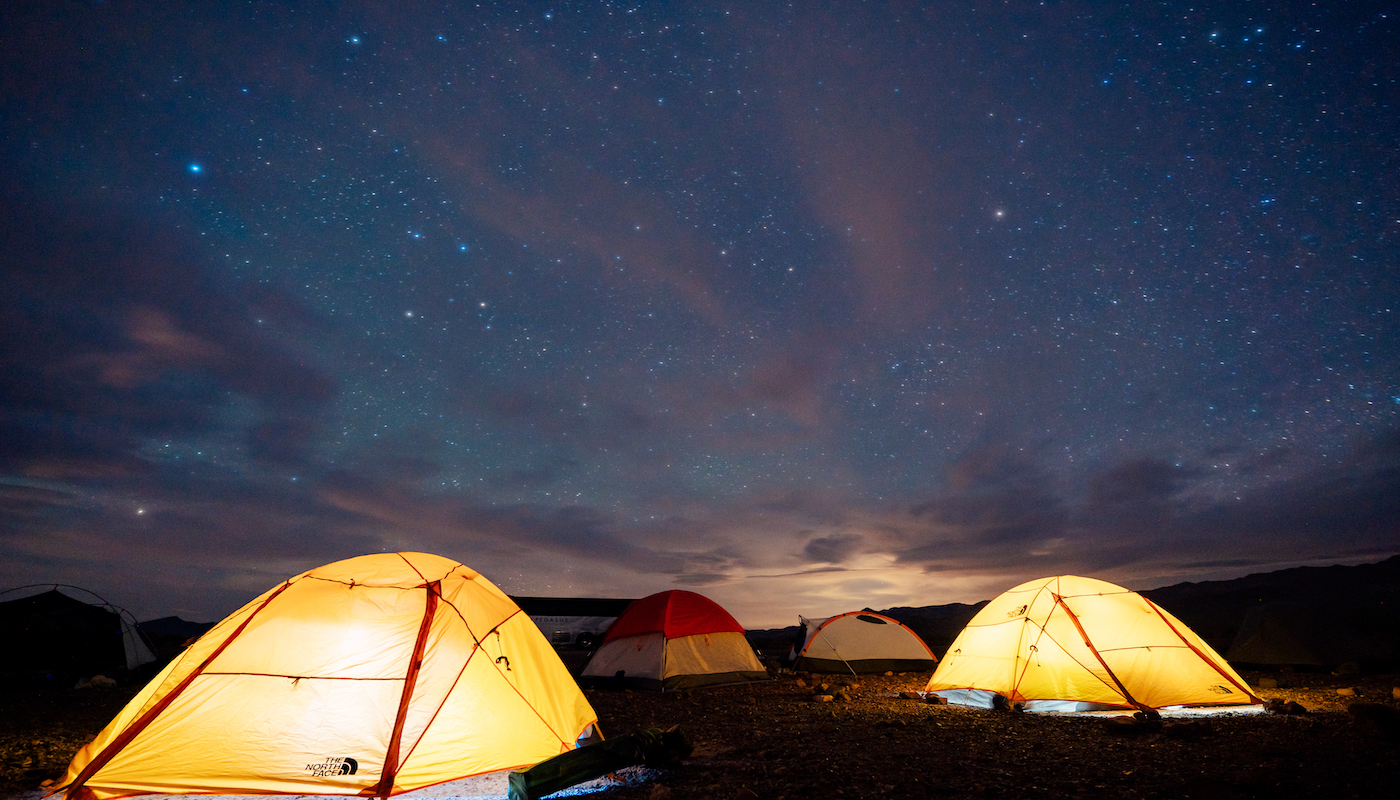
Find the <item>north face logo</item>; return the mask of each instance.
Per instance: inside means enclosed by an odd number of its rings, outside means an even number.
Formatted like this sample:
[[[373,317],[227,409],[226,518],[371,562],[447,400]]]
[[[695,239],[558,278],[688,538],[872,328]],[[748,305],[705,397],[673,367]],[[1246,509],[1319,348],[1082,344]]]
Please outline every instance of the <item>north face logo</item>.
[[[1018,608],[1012,610],[1006,613],[1008,618],[1013,618],[1024,615],[1028,609],[1027,605],[1023,605]]]
[[[341,758],[331,757],[322,762],[307,765],[306,769],[315,777],[323,777],[337,775],[355,775],[358,769],[358,762],[353,758],[345,757]]]
[[[1234,692],[1231,688],[1221,685],[1214,685],[1209,687],[1210,691],[1220,694],[1233,694]]]

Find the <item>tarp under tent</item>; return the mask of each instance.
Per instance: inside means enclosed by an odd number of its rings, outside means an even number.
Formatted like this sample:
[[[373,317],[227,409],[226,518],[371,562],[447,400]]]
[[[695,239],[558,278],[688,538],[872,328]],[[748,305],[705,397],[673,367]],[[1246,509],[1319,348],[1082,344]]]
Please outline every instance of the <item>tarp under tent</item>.
[[[213,627],[148,683],[101,733],[77,753],[58,787],[69,800],[95,800],[149,793],[346,795],[383,797],[478,774],[533,765],[575,747],[579,738],[592,734],[597,716],[539,629],[498,588],[471,569],[443,557],[419,553],[387,553],[352,558],[305,572],[277,585]]]
[[[953,643],[928,683],[926,690],[956,703],[982,707],[1016,704],[1029,711],[1079,711],[1103,709],[1157,709],[1169,706],[1255,705],[1262,702],[1232,668],[1198,636],[1169,613],[1136,593],[1102,580],[1073,576],[1060,576],[1028,581],[991,600],[968,624]]]
[[[662,691],[769,679],[767,673],[744,636],[744,628],[718,604],[700,594],[682,590],[665,591],[636,600],[617,618],[582,672],[580,682],[593,685],[634,687]]]
[[[140,633],[130,615],[85,589],[59,584],[44,584],[16,588],[0,594],[0,641],[6,642],[7,656],[0,663],[0,674],[6,682],[16,681],[54,683],[67,687],[100,674],[113,678],[156,660],[156,655]],[[91,602],[72,595],[91,596]]]
[[[800,617],[803,641],[793,654],[793,669],[799,671],[854,674],[884,672],[914,672],[934,669],[937,659],[924,642],[911,630],[895,619],[870,611],[846,613],[824,619],[809,619]]]

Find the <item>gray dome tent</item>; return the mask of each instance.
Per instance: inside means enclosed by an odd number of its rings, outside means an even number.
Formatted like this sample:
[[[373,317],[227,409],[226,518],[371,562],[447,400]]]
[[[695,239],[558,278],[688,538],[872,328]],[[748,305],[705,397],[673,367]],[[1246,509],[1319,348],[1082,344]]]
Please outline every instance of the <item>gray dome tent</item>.
[[[157,660],[152,648],[140,633],[130,615],[88,590],[61,584],[41,584],[14,588],[0,594],[0,639],[8,643],[9,654],[0,668],[5,680],[54,683],[71,686],[74,682],[101,674],[109,676],[134,669]],[[73,593],[91,595],[93,603],[74,597]]]

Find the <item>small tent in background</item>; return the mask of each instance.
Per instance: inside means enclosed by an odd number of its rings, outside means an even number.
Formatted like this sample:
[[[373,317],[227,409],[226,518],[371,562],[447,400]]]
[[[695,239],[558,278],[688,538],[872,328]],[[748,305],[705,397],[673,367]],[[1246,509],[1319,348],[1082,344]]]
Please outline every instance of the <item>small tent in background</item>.
[[[187,647],[214,626],[214,623],[190,622],[175,615],[137,623],[137,628],[151,644],[161,662],[165,663],[177,656]]]
[[[87,590],[58,583],[15,588],[0,594],[0,640],[6,643],[7,656],[0,664],[0,673],[5,681],[44,682],[70,687],[78,681],[100,674],[113,678],[156,660],[155,654],[140,633],[130,615]],[[92,597],[92,602],[76,598],[74,594]]]
[[[825,619],[812,620],[800,617],[803,634],[802,648],[794,653],[793,669],[799,671],[838,673],[913,672],[933,669],[937,660],[925,643],[910,629],[892,618],[871,611],[850,612]]]
[[[581,682],[596,685],[621,685],[658,690],[689,688],[768,679],[768,675],[744,635],[744,628],[716,602],[694,592],[673,590],[654,594],[632,602],[608,630],[601,644],[582,671]]]
[[[1328,629],[1328,621],[1315,610],[1298,603],[1272,602],[1253,607],[1246,613],[1240,628],[1227,652],[1229,662],[1257,667],[1283,667],[1322,668],[1326,663],[1317,655],[1316,640],[1320,638],[1317,633]]]
[[[77,753],[59,787],[69,800],[97,800],[141,794],[273,794],[387,796],[472,775],[532,765],[571,749],[596,721],[596,715],[540,631],[498,588],[469,568],[445,558],[420,553],[372,554],[310,570],[281,583],[213,627],[142,689],[103,731]]]
[[[964,627],[931,678],[926,690],[961,704],[992,707],[1002,701],[1023,704],[1026,710],[1074,711],[1104,708],[1149,709],[1180,705],[1203,706],[1261,703],[1238,674],[1196,634],[1167,612],[1136,593],[1103,581],[1071,575],[1027,581],[992,600]]]

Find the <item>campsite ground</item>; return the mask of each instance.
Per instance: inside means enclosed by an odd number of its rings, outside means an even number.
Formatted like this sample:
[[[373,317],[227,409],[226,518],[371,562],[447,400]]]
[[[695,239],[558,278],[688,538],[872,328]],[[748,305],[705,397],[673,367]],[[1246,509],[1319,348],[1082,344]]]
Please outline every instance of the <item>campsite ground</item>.
[[[596,796],[617,800],[780,798],[1070,797],[1075,798],[1363,798],[1393,796],[1400,769],[1400,704],[1391,695],[1398,676],[1270,675],[1280,686],[1257,690],[1264,697],[1295,701],[1308,710],[1300,715],[1258,713],[1168,719],[1157,729],[1117,725],[1102,717],[1017,714],[929,705],[900,695],[922,689],[927,673],[836,679],[787,673],[768,683],[659,694],[599,690],[587,692],[606,733],[613,735],[647,727],[680,726],[695,746],[692,756],[672,768],[634,771],[635,783],[615,786]],[[0,800],[32,796],[40,781],[58,776],[75,751],[117,712],[136,688],[0,693]],[[835,696],[829,703],[813,699],[818,692]],[[1252,686],[1264,675],[1247,673]]]

